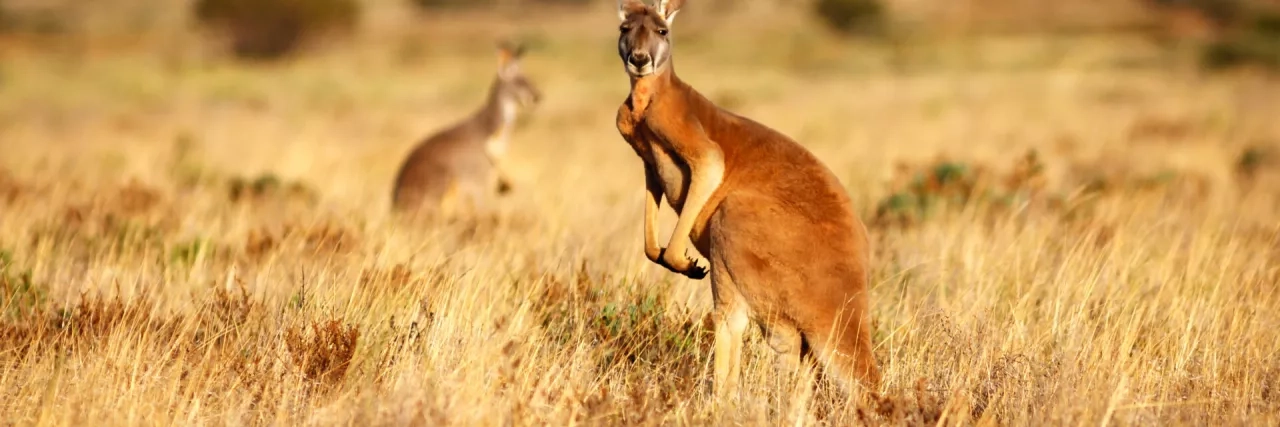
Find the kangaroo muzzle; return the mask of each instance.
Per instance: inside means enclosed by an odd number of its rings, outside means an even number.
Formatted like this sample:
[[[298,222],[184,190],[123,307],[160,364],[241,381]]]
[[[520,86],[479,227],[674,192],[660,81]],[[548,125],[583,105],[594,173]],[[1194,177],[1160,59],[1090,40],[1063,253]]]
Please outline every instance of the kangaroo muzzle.
[[[652,59],[651,55],[647,52],[641,51],[630,53],[628,59],[628,63],[632,65],[637,68],[644,68],[652,63]]]

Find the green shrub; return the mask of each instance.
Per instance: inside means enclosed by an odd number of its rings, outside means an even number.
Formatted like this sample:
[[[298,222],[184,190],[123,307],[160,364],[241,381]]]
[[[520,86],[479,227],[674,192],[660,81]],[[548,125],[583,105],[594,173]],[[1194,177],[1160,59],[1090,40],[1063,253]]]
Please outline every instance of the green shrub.
[[[1237,177],[1248,181],[1252,181],[1267,170],[1275,168],[1280,162],[1280,150],[1278,150],[1272,145],[1264,144],[1256,144],[1245,148],[1238,156],[1234,165],[1234,171]]]
[[[510,6],[519,7],[543,5],[560,6],[585,6],[593,3],[597,0],[520,0],[512,2],[503,2],[499,0],[407,0],[414,6],[423,10],[471,9],[477,9],[490,8],[501,5],[499,3],[505,3]]]
[[[817,0],[814,6],[814,13],[830,28],[841,33],[851,35],[857,34],[866,35],[880,34],[886,30],[886,10],[879,0]]]
[[[0,249],[0,321],[11,319],[21,319],[33,314],[43,306],[47,298],[47,292],[45,287],[33,281],[31,269],[19,270],[13,265],[13,258],[11,253]]]
[[[1204,14],[1204,16],[1215,22],[1223,23],[1236,20],[1242,14],[1242,10],[1250,0],[1149,0],[1152,4],[1158,7],[1167,8],[1183,7],[1196,10]]]
[[[319,36],[337,31],[351,30],[359,20],[359,8],[355,0],[196,0],[195,14],[198,21],[225,34],[230,37],[233,51],[239,57],[253,59],[272,59],[284,56],[294,51],[304,43]]]
[[[1220,39],[1207,45],[1202,54],[1202,61],[1204,66],[1211,69],[1219,69],[1248,64],[1255,64],[1280,70],[1280,12],[1268,11],[1250,14],[1250,18],[1232,28]]]
[[[594,3],[594,0],[528,0],[529,2],[539,4],[553,5],[572,6],[586,6]]]
[[[56,8],[9,7],[4,0],[0,0],[0,33],[11,33],[41,35],[58,35],[68,33],[71,28],[70,20]]]
[[[1212,41],[1203,45],[1200,54],[1201,65],[1208,69],[1221,69],[1250,64],[1273,68],[1280,68],[1280,8],[1268,0],[1148,0],[1157,7],[1190,9],[1199,13],[1221,31]]]
[[[990,173],[988,167],[940,159],[931,163],[912,167],[904,165],[899,166],[897,181],[891,187],[888,195],[877,204],[873,220],[875,225],[884,226],[895,225],[900,226],[913,225],[940,213],[959,210],[972,206],[995,210],[1004,209],[1038,200],[1045,200],[1045,168],[1036,151],[1029,151],[1015,162],[1010,171],[1000,176]]]
[[[420,9],[426,10],[439,9],[455,9],[478,8],[491,7],[497,4],[497,0],[409,0],[412,4]]]

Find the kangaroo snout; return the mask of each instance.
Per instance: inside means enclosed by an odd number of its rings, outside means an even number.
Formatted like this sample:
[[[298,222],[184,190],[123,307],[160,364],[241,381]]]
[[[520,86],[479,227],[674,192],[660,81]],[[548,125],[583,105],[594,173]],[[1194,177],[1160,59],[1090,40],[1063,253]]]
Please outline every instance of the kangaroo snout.
[[[628,62],[632,65],[638,68],[644,67],[650,64],[652,61],[650,54],[646,52],[641,51],[639,52],[634,52],[628,56]]]

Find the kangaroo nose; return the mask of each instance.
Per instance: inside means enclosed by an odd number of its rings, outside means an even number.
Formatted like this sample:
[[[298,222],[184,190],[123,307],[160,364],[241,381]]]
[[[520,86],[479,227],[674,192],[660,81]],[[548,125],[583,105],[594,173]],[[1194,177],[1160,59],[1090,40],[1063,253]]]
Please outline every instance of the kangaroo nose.
[[[650,64],[651,60],[650,55],[646,52],[635,52],[629,56],[628,62],[636,67],[643,67]]]

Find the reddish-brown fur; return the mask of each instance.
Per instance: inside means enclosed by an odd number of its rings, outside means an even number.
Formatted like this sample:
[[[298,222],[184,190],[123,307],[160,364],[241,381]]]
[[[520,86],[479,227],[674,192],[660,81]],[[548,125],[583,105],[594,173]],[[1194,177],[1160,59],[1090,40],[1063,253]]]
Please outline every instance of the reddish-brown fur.
[[[714,319],[716,324],[715,373],[717,395],[736,387],[743,334],[751,320],[761,326],[771,346],[793,365],[809,351],[839,378],[856,380],[869,387],[877,387],[880,378],[872,350],[868,309],[868,242],[864,225],[856,218],[849,197],[834,174],[806,149],[786,136],[750,119],[722,110],[677,77],[671,65],[667,27],[683,1],[664,1],[656,10],[636,0],[619,1],[623,21],[618,49],[631,78],[632,93],[618,111],[617,123],[620,133],[644,162],[646,178],[645,251],[649,259],[673,271],[698,279],[707,274],[707,261],[687,250],[689,245],[708,257],[715,306]],[[680,217],[666,249],[658,247],[655,227],[657,206],[663,195]],[[637,52],[648,60],[634,58]]]

